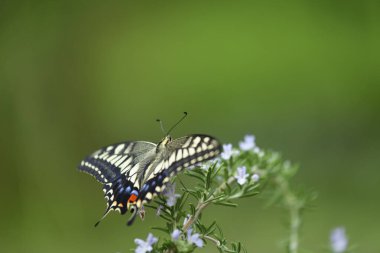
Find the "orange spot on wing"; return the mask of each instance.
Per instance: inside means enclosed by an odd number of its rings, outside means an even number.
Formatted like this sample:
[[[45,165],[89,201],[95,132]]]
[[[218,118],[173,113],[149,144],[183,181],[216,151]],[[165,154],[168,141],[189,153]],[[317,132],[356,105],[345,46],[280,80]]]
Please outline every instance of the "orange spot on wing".
[[[137,195],[133,194],[132,194],[128,200],[128,202],[135,202],[137,199]]]

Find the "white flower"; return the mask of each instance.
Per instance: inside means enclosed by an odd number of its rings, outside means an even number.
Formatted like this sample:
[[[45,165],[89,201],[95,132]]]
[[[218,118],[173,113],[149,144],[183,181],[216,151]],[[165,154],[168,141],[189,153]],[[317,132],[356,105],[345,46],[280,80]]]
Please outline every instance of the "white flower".
[[[247,177],[249,176],[246,172],[246,167],[244,166],[240,167],[238,167],[237,170],[235,177],[237,180],[238,184],[242,185],[246,183],[247,181]]]
[[[188,229],[187,232],[187,240],[189,244],[195,244],[196,246],[200,248],[203,247],[204,242],[203,241],[200,237],[201,236],[197,233],[196,233],[192,235],[191,236],[192,230],[193,229]]]
[[[253,182],[255,182],[259,181],[260,177],[259,174],[255,173],[256,174],[253,174],[251,178]]]
[[[244,140],[240,142],[239,141],[239,146],[241,150],[246,151],[251,150],[256,146],[255,141],[255,136],[251,135],[245,135]]]
[[[164,195],[167,199],[166,204],[170,207],[174,206],[176,202],[176,199],[180,197],[180,194],[176,194],[175,191],[175,183],[172,184],[168,183],[164,192]]]
[[[140,239],[136,239],[134,240],[137,245],[138,245],[136,249],[135,248],[135,253],[142,253],[151,252],[153,248],[152,245],[158,241],[159,240],[155,237],[150,233],[149,233],[146,241],[144,241]]]
[[[221,153],[221,157],[225,160],[229,160],[233,154],[232,145],[233,144],[223,144],[223,152]]]
[[[177,229],[176,229],[172,232],[171,236],[173,240],[178,240],[179,237],[181,233],[181,231]]]
[[[346,251],[348,244],[348,240],[345,233],[345,229],[341,227],[338,227],[331,231],[330,238],[331,247],[334,253],[341,253],[345,251]]]

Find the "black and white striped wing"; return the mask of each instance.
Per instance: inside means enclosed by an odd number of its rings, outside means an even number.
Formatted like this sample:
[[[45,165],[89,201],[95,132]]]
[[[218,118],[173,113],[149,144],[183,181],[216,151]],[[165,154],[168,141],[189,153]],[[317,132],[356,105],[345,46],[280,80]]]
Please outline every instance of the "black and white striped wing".
[[[152,153],[156,147],[156,144],[150,142],[140,141],[133,141],[131,142],[125,142],[119,143],[102,148],[96,151],[82,160],[78,168],[79,170],[87,173],[95,177],[101,184],[108,184],[112,182],[123,174],[128,174],[128,171],[136,165],[139,161],[144,160],[146,154]]]
[[[206,135],[196,134],[176,139],[167,144],[167,148],[160,157],[158,162],[152,164],[151,168],[147,169],[145,173],[144,183],[141,189],[140,195],[142,200],[148,201],[152,199],[152,196],[162,191],[166,183],[177,173],[190,166],[194,166],[200,163],[214,158],[220,154],[222,149],[219,141],[213,137]]]
[[[213,137],[206,135],[194,134],[196,135],[192,135],[180,138],[174,140],[168,144],[168,152],[166,160],[167,161],[168,171],[171,174],[176,173],[187,167],[197,165],[202,162],[212,159],[219,155],[222,149],[220,144],[218,140]]]

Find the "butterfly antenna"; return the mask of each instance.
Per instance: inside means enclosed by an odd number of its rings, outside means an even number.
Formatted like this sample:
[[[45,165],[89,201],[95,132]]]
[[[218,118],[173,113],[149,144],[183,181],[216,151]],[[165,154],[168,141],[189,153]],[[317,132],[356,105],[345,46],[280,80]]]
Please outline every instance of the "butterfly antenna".
[[[164,128],[163,123],[161,119],[156,119],[156,121],[160,123],[160,126],[162,131],[165,136],[166,132]]]
[[[179,124],[187,117],[188,113],[186,112],[184,112],[184,114],[182,118],[175,124],[170,128],[166,135],[169,135],[174,128]]]

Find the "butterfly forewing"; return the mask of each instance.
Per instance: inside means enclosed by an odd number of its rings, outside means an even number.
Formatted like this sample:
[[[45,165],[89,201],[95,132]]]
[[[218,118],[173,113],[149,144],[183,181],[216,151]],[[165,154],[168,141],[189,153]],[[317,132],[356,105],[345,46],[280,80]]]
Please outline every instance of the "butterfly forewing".
[[[101,184],[112,183],[116,179],[122,174],[127,174],[130,169],[134,167],[134,165],[144,158],[145,155],[156,147],[156,144],[148,142],[140,141],[134,142],[125,142],[119,143],[112,145],[107,146],[96,151],[92,154],[85,158],[80,164],[78,168],[81,171],[83,171],[95,177]]]

